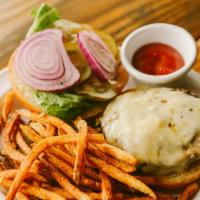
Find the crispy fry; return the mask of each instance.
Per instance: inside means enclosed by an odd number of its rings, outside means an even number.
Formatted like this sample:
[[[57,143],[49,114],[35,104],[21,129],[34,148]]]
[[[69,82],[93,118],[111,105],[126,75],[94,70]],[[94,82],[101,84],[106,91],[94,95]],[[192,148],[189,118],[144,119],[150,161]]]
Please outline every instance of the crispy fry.
[[[2,117],[0,115],[0,131],[2,131],[3,125]]]
[[[47,159],[50,164],[51,162],[51,164],[62,172],[70,178],[73,179],[73,168],[61,160],[53,156],[49,156]],[[91,189],[98,190],[100,190],[101,186],[100,182],[98,182],[90,178],[84,177],[86,176],[81,176],[80,179],[80,185],[87,187]]]
[[[64,145],[64,148],[67,152],[68,153],[73,156],[75,156],[75,154],[76,146],[72,144],[73,145]],[[65,135],[66,134],[62,129],[58,129],[58,135]]]
[[[192,183],[186,187],[182,194],[179,196],[178,200],[188,200],[198,192],[199,186],[195,181],[194,183]]]
[[[30,168],[33,162],[38,156],[41,153],[48,148],[54,145],[62,145],[68,143],[76,143],[78,138],[78,135],[76,134],[72,134],[74,135],[70,135],[54,136],[45,138],[39,141],[33,149],[30,154],[27,155],[26,160],[24,160],[20,166],[20,167],[19,171],[14,180],[6,197],[6,200],[13,200],[14,197],[21,184],[24,179],[27,172]],[[95,134],[93,135],[89,135],[88,138],[91,142],[96,142],[96,136]]]
[[[29,198],[22,193],[21,192],[17,192],[16,196],[16,200],[29,200]]]
[[[52,186],[47,184],[42,184],[42,187],[46,189],[50,190],[59,194],[64,197],[68,200],[74,200],[74,197],[66,191],[63,189],[59,187]]]
[[[68,154],[54,147],[50,148],[46,151],[49,153],[57,157],[66,162],[72,166],[74,166],[75,160],[75,158]],[[86,167],[84,171],[84,174],[96,180],[99,180],[100,182],[101,179],[99,174],[91,168],[87,166]]]
[[[8,123],[7,123],[2,135],[2,153],[6,155],[7,155],[14,160],[19,161],[17,162],[22,162],[24,160],[25,156],[20,152],[15,149],[13,145],[10,141],[10,136],[16,132],[16,126],[18,125],[19,117],[17,113],[14,113],[11,117],[11,118]]]
[[[67,134],[76,134],[76,132],[73,128],[63,121],[58,118],[49,115],[33,113],[30,111],[24,109],[20,109],[16,111],[20,116],[23,116],[28,118],[34,121],[38,121],[44,124],[49,123],[54,126],[58,128],[58,129],[62,129]],[[96,142],[99,143],[104,143],[105,141],[104,136],[101,134],[96,134]]]
[[[5,170],[0,172],[0,182],[1,182],[5,179],[15,178],[13,177],[15,177],[17,173],[17,169],[11,169],[9,170]]]
[[[157,197],[158,200],[175,200],[176,198],[169,194],[167,194],[159,193]],[[136,196],[132,197],[126,198],[126,200],[153,200],[153,198],[148,196],[143,197],[139,197]]]
[[[35,173],[39,173],[40,170],[42,166],[42,162],[38,160],[34,160],[33,164],[31,166],[30,171]]]
[[[149,187],[139,180],[115,167],[102,160],[96,158],[92,156],[88,155],[87,158],[89,161],[99,169],[105,173],[118,181],[123,183],[131,188],[133,188],[143,193],[148,195],[154,199],[156,199],[156,195],[155,194]]]
[[[29,195],[42,199],[47,200],[45,199],[52,200],[65,200],[65,198],[58,194],[52,191],[47,190],[40,187],[33,186],[25,184],[22,184],[22,187],[20,189],[23,193]]]
[[[39,114],[28,111],[29,110],[19,109],[21,110],[17,110],[17,113],[22,116],[26,117],[34,121],[38,121],[44,124],[48,124],[49,123],[54,126],[58,128],[63,129],[66,133],[67,134],[73,134],[71,133],[75,134],[77,132],[74,129],[63,121],[58,118],[48,115],[43,114]]]
[[[79,120],[77,124],[77,127],[79,131],[79,137],[77,145],[76,157],[74,166],[73,175],[73,179],[76,184],[79,184],[80,180],[80,177],[84,170],[85,166],[85,151],[87,147],[87,131],[88,133],[87,127],[87,123],[83,120]]]
[[[14,98],[13,98],[14,96],[13,91],[9,91],[6,95],[4,99],[2,110],[2,118],[5,124],[7,122],[9,113],[11,112],[14,102]]]
[[[156,192],[157,198],[159,200],[176,200],[177,199],[174,195],[166,193],[160,192]]]
[[[44,127],[41,123],[37,122],[31,122],[30,121],[29,126],[42,137],[46,137],[50,136],[50,135],[45,127],[45,125]]]
[[[43,138],[35,132],[32,128],[26,125],[22,125],[21,123],[20,128],[21,130],[23,135],[30,140],[37,143],[38,142]]]
[[[68,200],[74,200],[74,197],[66,191],[61,188],[57,187],[53,187],[46,184],[47,185],[42,185],[42,187],[46,188],[59,194],[64,197]],[[87,194],[91,196],[93,200],[102,200],[102,193],[87,192]],[[115,200],[122,200],[123,198],[123,194],[119,193],[115,193],[117,194],[113,194]]]
[[[111,183],[108,177],[105,173],[101,172],[102,184],[102,200],[113,200],[112,189]]]
[[[55,126],[54,126],[50,124],[45,124],[47,130],[48,136],[52,136],[55,135],[56,130]]]
[[[137,162],[136,158],[130,154],[125,151],[122,150],[116,147],[109,144],[101,144],[97,145],[100,150],[101,150],[105,153],[113,157],[130,164],[130,165],[135,166],[136,166]]]
[[[16,135],[16,142],[18,146],[19,146],[23,153],[27,154],[31,152],[31,149],[27,144],[22,136],[20,131],[18,131]]]
[[[5,165],[5,161],[4,163],[1,159],[0,162],[0,172],[6,170],[7,168],[6,163]]]
[[[128,200],[153,200],[153,198],[147,196],[145,197],[132,197],[125,199]],[[160,200],[161,200],[161,199],[160,198]]]
[[[19,168],[20,163],[17,161],[12,159],[8,156],[6,156],[4,162],[5,160],[6,167],[7,165],[6,169],[12,168],[17,169]]]
[[[52,175],[62,188],[66,190],[69,193],[76,198],[80,200],[92,200],[92,198],[87,194],[83,192],[69,182],[63,175],[63,174],[58,171],[58,170],[48,163],[44,161],[45,166],[49,168],[50,170],[51,175]]]
[[[42,199],[47,200],[45,199],[52,200],[65,200],[65,198],[58,194],[54,192],[44,189],[40,187],[39,187],[24,183],[23,182],[20,188],[20,191],[24,194],[36,197]],[[7,179],[5,179],[1,182],[1,186],[2,185],[5,187],[9,188],[12,183],[12,181]]]
[[[18,171],[17,169],[10,169],[8,170],[7,170],[0,172],[0,182],[1,182],[5,179],[14,179]],[[40,182],[48,182],[44,177],[39,174],[31,172],[28,172],[26,175],[26,179],[34,179]]]
[[[116,159],[105,154],[94,145],[93,144],[89,144],[88,147],[88,152],[93,155],[107,162],[124,171],[125,172],[134,172],[136,168],[135,167],[133,164],[132,166],[124,162],[122,162]]]

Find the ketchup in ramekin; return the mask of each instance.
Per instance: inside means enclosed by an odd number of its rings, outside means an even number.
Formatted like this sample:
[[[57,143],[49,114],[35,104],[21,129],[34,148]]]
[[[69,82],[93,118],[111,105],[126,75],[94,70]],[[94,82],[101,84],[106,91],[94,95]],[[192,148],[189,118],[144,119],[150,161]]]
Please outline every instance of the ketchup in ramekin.
[[[162,43],[150,43],[139,48],[133,56],[132,63],[135,68],[142,72],[146,74],[153,75],[166,75],[174,72],[184,66],[184,60],[182,56],[177,50],[170,46]]]

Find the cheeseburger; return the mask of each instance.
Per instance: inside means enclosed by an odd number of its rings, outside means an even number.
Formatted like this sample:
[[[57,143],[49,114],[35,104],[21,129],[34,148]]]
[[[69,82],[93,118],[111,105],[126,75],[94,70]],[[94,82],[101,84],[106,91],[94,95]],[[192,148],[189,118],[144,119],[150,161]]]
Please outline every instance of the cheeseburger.
[[[152,88],[152,89],[132,91],[117,97],[116,99],[109,104],[105,111],[101,120],[101,124],[107,140],[108,142],[125,150],[132,154],[139,160],[142,171],[149,175],[153,176],[157,181],[156,184],[164,187],[173,188],[182,186],[199,178],[200,176],[200,166],[199,162],[200,158],[200,99],[187,93],[184,91],[167,88]]]

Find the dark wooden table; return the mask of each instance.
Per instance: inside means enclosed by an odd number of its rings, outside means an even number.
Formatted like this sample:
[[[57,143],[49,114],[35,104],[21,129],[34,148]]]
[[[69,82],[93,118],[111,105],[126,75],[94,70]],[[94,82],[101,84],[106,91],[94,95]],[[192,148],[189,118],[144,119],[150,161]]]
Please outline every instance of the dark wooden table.
[[[82,23],[88,23],[111,34],[116,40],[119,45],[129,32],[145,24],[157,22],[165,22],[179,25],[187,29],[194,36],[197,41],[200,37],[200,0],[46,0],[47,3],[58,8],[63,18],[64,18]],[[23,38],[32,21],[29,12],[31,8],[40,4],[43,0],[0,0],[0,68],[5,67],[12,52]],[[194,67],[200,71],[200,61]]]

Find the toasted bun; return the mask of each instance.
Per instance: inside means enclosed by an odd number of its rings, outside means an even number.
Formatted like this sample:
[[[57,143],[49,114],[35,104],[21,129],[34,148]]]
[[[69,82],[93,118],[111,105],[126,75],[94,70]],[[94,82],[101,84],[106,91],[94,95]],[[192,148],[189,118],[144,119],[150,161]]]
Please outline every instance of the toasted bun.
[[[22,82],[14,71],[13,66],[13,62],[15,54],[14,52],[10,59],[8,64],[9,72],[9,77],[14,93],[16,97],[23,106],[28,109],[34,112],[41,112],[42,109],[38,103],[38,102],[34,95],[34,89],[33,89],[23,82]],[[128,80],[128,74],[122,66],[121,65],[118,67],[118,71],[116,89],[117,93],[120,93],[127,82]]]
[[[176,189],[181,188],[195,181],[200,178],[200,161],[193,163],[187,170],[181,173],[173,173],[168,175],[156,176],[139,176],[138,178],[148,185],[155,186],[160,188],[169,189]]]

